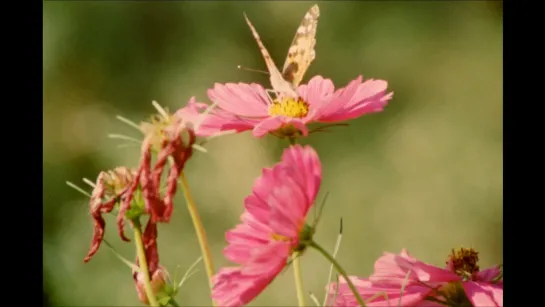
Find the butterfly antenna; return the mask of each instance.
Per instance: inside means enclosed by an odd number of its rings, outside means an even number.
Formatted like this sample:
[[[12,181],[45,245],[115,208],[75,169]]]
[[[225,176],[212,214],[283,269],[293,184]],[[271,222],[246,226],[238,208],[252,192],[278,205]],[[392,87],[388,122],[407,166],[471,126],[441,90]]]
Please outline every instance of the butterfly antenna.
[[[251,72],[255,72],[264,74],[269,75],[270,73],[266,71],[254,69],[248,68],[241,65],[239,65],[238,64],[237,69],[242,70],[248,71]]]

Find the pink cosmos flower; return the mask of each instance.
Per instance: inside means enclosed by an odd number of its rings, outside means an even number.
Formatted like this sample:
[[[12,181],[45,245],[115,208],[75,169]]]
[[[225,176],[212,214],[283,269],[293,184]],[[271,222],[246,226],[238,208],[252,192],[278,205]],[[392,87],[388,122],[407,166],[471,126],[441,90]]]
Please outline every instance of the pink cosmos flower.
[[[419,307],[446,306],[435,301],[445,302],[447,306],[468,306],[463,303],[479,307],[503,306],[503,281],[494,281],[500,274],[500,269],[495,267],[479,271],[477,253],[472,249],[463,249],[449,256],[446,269],[427,264],[410,256],[404,248],[399,255],[386,253],[376,261],[374,273],[368,278],[349,277],[356,287],[368,306],[415,306]],[[357,302],[344,279],[340,279],[338,287],[334,284],[329,285],[330,299],[336,295],[333,306],[358,306]]]
[[[212,296],[219,306],[241,306],[250,302],[262,291],[266,288],[285,266],[292,252],[301,248],[300,235],[305,225],[305,218],[316,197],[322,178],[320,162],[316,153],[311,147],[295,145],[285,150],[279,163],[272,168],[263,169],[262,176],[255,180],[252,193],[245,200],[245,211],[241,217],[241,224],[226,233],[226,239],[229,244],[224,251],[226,258],[240,266],[223,268],[213,277],[214,285]]]
[[[235,130],[239,132],[252,129],[254,136],[261,137],[268,133],[280,136],[293,137],[297,135],[307,136],[309,132],[307,125],[314,122],[329,123],[338,122],[356,118],[365,114],[382,111],[386,104],[392,98],[393,92],[386,94],[387,82],[382,80],[369,79],[362,83],[362,75],[350,82],[346,87],[335,90],[333,82],[320,76],[314,76],[307,85],[299,85],[296,90],[298,97],[291,97],[281,93],[276,99],[272,100],[264,88],[258,84],[231,83],[223,84],[216,83],[213,89],[208,89],[208,96],[219,107],[208,120],[208,123],[223,130]]]

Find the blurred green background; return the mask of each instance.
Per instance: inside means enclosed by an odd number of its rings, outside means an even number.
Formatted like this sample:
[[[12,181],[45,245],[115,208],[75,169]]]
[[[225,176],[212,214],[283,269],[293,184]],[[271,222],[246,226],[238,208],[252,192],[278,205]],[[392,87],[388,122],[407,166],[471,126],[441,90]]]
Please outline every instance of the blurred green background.
[[[344,218],[344,235],[338,259],[351,274],[366,275],[372,272],[374,261],[385,251],[399,252],[405,246],[415,257],[442,266],[452,247],[474,247],[480,252],[481,268],[502,263],[502,2],[453,1],[437,2],[339,2],[319,2],[321,13],[317,37],[317,57],[304,79],[319,74],[332,79],[339,88],[358,76],[387,80],[395,96],[385,111],[350,121],[350,127],[334,128],[332,133],[317,133],[302,141],[315,147],[323,163],[324,177],[319,199],[329,190],[330,194],[317,235],[318,242],[332,250],[337,234],[339,218]],[[151,104],[152,99],[172,110],[184,106],[190,95],[208,103],[206,92],[216,82],[256,82],[269,86],[267,76],[236,69],[239,64],[259,70],[266,67],[242,15],[246,11],[278,65],[282,65],[297,26],[313,2],[145,2],[44,2],[43,52],[44,96],[44,230],[43,235],[44,289],[52,306],[139,306],[130,271],[104,245],[87,265],[82,261],[90,245],[92,226],[86,198],[65,185],[65,180],[81,183],[82,176],[94,180],[99,171],[120,165],[137,166],[139,150],[135,147],[117,147],[124,142],[107,138],[107,133],[140,134],[114,118],[118,114],[138,122],[156,111]],[[208,232],[217,269],[227,263],[220,252],[225,245],[224,232],[237,224],[244,200],[263,167],[274,165],[287,141],[280,141],[271,136],[255,140],[250,132],[218,138],[207,146],[209,154],[196,153],[185,170]],[[178,264],[184,270],[201,254],[183,199],[179,194],[171,224],[160,224],[159,246],[161,263],[173,272]],[[312,250],[303,257],[304,288],[322,298],[328,267],[326,261]],[[292,272],[283,273],[252,305],[296,305]],[[183,288],[177,298],[180,305],[203,306],[210,305],[203,266]],[[119,240],[112,216],[107,217],[106,237],[126,257],[134,260],[134,247]]]

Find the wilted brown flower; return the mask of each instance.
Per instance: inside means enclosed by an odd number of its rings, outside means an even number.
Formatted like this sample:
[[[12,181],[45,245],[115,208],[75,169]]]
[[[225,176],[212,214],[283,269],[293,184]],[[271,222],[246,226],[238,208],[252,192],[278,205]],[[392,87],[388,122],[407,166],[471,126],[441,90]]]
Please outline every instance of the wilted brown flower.
[[[141,148],[141,158],[138,170],[135,176],[136,178],[129,190],[121,205],[117,220],[119,233],[123,240],[130,241],[124,234],[124,214],[129,209],[134,193],[140,183],[146,212],[150,214],[150,223],[169,222],[173,208],[173,198],[177,189],[177,181],[186,161],[192,156],[192,146],[196,140],[196,135],[192,128],[193,123],[182,118],[184,107],[172,115],[165,114],[153,117],[150,123],[143,123],[140,128],[145,135]],[[165,194],[161,197],[161,177],[167,165],[171,157],[171,163],[167,178]],[[157,151],[157,159],[152,167],[152,150]]]
[[[112,211],[116,203],[121,200],[127,195],[128,189],[134,180],[135,176],[135,172],[125,167],[118,167],[113,170],[99,173],[96,182],[95,187],[92,193],[90,201],[90,212],[94,221],[94,233],[90,249],[87,255],[84,259],[84,262],[88,262],[98,249],[104,237],[105,222],[102,216],[103,213],[108,213]],[[104,197],[108,200],[103,201]]]

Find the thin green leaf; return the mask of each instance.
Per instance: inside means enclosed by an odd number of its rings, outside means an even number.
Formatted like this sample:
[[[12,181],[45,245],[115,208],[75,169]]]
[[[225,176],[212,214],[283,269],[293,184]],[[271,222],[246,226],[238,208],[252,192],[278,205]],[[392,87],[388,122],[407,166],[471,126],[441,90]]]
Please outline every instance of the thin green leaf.
[[[86,178],[81,179],[84,181],[82,182],[84,182],[93,188],[97,187],[96,186],[94,182]]]
[[[90,198],[91,196],[92,195],[78,186],[69,181],[66,181],[66,184],[77,191]]]
[[[172,284],[175,285],[178,283],[178,274],[181,267],[180,265],[177,265],[175,270],[174,272],[173,281],[172,279]]]
[[[162,116],[166,119],[170,118],[166,110],[158,103],[154,100],[153,102],[152,100],[152,104]]]
[[[335,301],[338,294],[339,282],[339,276],[340,275],[336,274],[336,285],[334,294],[333,299],[333,301]],[[324,307],[326,306],[327,302],[325,302],[324,305]]]
[[[137,143],[141,143],[141,140],[139,140],[135,138],[125,135],[119,134],[108,134],[107,136],[110,138],[114,139],[118,139],[125,140]]]
[[[132,121],[126,118],[119,115],[117,115],[116,118],[126,124],[140,131],[140,129],[139,125],[138,125]]]
[[[110,249],[115,255],[118,259],[119,259],[130,268],[135,271],[140,272],[141,272],[140,268],[133,263],[128,260],[118,253],[110,243],[105,239],[103,241]]]
[[[120,144],[115,147],[119,148],[123,148],[134,147],[138,147],[138,144],[131,143],[129,144]]]
[[[183,284],[193,273],[190,274],[190,273],[201,260],[202,262],[202,256],[201,256],[191,265],[185,273],[182,279],[177,287],[178,290]],[[196,271],[195,272],[196,274]]]
[[[207,150],[205,148],[198,144],[193,144],[192,147],[194,149],[204,153],[207,153]]]
[[[223,131],[215,134],[204,139],[199,145],[203,145],[216,138],[227,135],[236,133],[236,130],[226,130],[228,131]]]
[[[320,307],[320,304],[316,296],[311,292],[309,292],[310,297],[313,302],[314,302],[316,306]]]
[[[334,251],[332,256],[335,260],[338,253],[342,239],[342,234],[343,230],[342,223],[342,219],[341,217],[340,223],[340,227],[338,236],[335,245]],[[327,282],[328,286],[331,281],[332,276],[334,267],[331,263],[329,270],[329,272]],[[329,291],[326,291],[323,303],[323,306],[326,306],[329,294]]]

